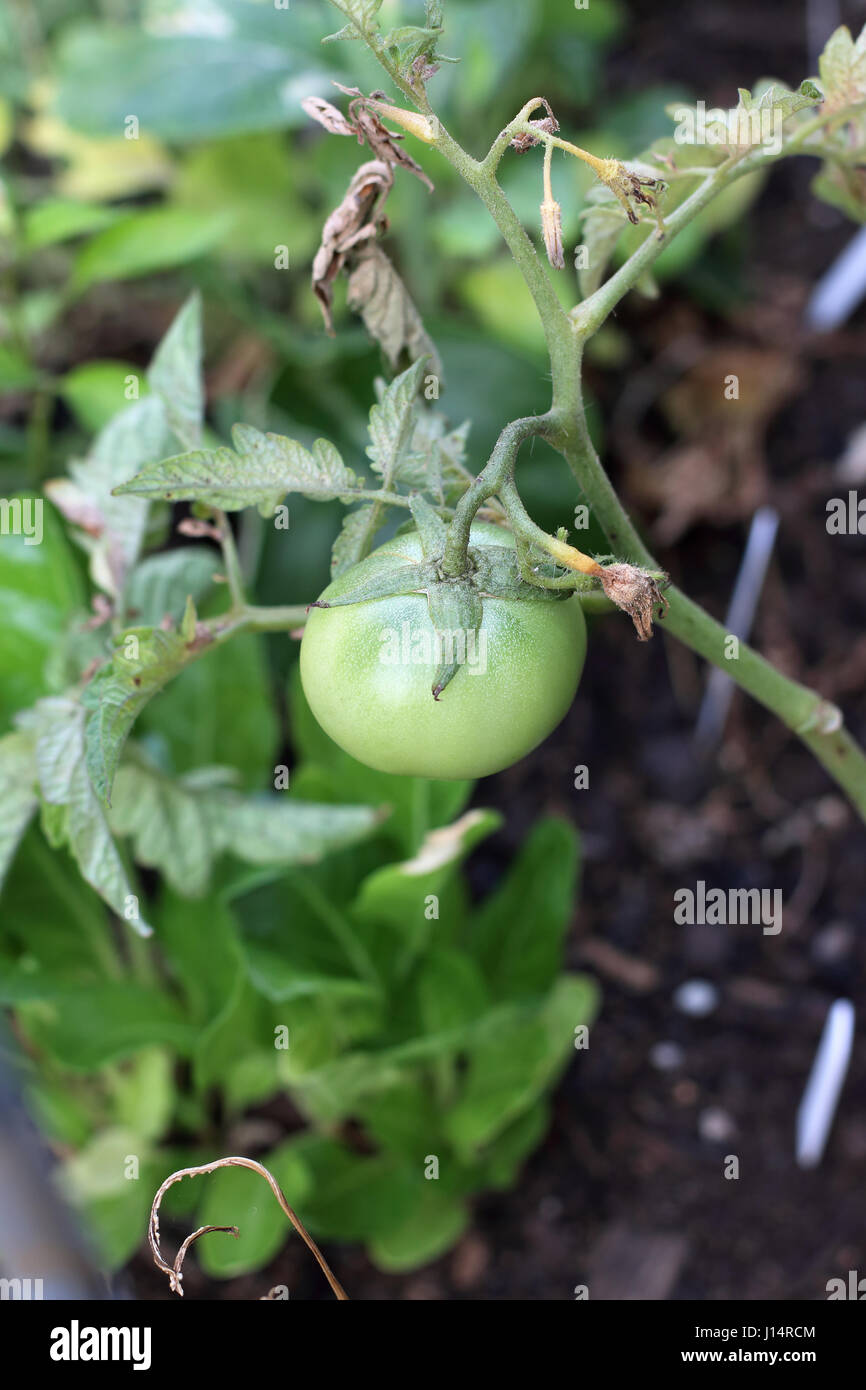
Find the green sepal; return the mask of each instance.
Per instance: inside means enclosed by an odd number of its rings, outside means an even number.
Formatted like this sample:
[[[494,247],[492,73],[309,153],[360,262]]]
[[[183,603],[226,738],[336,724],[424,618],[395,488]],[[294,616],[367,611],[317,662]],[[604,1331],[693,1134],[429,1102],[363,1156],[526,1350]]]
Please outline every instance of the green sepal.
[[[424,592],[438,582],[439,577],[435,564],[425,561],[415,564],[405,565],[373,574],[355,584],[351,589],[328,601],[318,600],[309,606],[323,608],[347,605],[396,595]]]
[[[432,688],[433,697],[437,702],[442,692],[463,664],[468,664],[469,657],[475,658],[483,613],[481,594],[469,579],[441,581],[429,588],[427,596],[430,618],[442,646],[442,658],[435,675]]]

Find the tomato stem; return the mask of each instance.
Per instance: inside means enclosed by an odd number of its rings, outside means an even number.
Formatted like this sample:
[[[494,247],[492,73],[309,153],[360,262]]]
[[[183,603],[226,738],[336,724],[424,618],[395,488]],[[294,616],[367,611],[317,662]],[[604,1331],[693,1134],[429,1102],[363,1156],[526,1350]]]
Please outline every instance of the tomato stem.
[[[461,573],[472,518],[489,491],[490,479],[507,453],[513,465],[520,442],[532,433],[543,433],[566,460],[616,555],[650,572],[658,570],[612,486],[593,445],[586,426],[581,383],[583,343],[596,332],[626,293],[643,277],[671,240],[732,182],[793,153],[811,153],[809,138],[831,119],[834,113],[821,113],[795,131],[776,149],[760,145],[745,155],[738,150],[706,175],[692,194],[671,213],[664,226],[659,222],[621,267],[587,299],[566,313],[530,238],[496,179],[497,168],[515,135],[530,133],[541,141],[555,138],[529,122],[530,114],[545,101],[533,97],[497,137],[483,161],[475,160],[450,134],[434,114],[422,84],[416,88],[403,77],[397,64],[374,34],[355,21],[355,27],[397,86],[430,121],[437,134],[430,146],[439,151],[484,203],[506,242],[536,305],[550,356],[553,396],[550,413],[535,418],[533,429],[524,420],[505,427],[486,468],[460,501],[450,528],[446,551],[449,572]],[[841,786],[866,821],[866,755],[843,728],[841,713],[816,693],[784,676],[742,641],[737,661],[726,658],[726,630],[677,589],[670,589],[667,629],[692,649],[723,670],[796,733]],[[599,162],[575,145],[569,152],[591,164]],[[511,476],[505,466],[498,482],[509,489]]]

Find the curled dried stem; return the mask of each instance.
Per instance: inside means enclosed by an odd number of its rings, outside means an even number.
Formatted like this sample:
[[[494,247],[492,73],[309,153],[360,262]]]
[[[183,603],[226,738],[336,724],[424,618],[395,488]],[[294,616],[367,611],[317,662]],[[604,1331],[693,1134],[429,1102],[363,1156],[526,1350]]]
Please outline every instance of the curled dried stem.
[[[182,1267],[187,1252],[193,1243],[207,1233],[218,1231],[240,1236],[236,1226],[204,1226],[187,1236],[180,1247],[171,1266],[166,1262],[160,1250],[159,1209],[164,1195],[170,1186],[186,1177],[194,1177],[210,1173],[220,1168],[231,1166],[245,1167],[257,1173],[267,1181],[282,1210],[314,1256],[338,1300],[347,1300],[348,1296],[332,1272],[316,1244],[290,1205],[272,1174],[260,1162],[244,1157],[232,1156],[219,1159],[207,1164],[177,1170],[162,1183],[153,1200],[148,1227],[148,1240],[155,1264],[168,1276],[171,1290],[183,1297]]]

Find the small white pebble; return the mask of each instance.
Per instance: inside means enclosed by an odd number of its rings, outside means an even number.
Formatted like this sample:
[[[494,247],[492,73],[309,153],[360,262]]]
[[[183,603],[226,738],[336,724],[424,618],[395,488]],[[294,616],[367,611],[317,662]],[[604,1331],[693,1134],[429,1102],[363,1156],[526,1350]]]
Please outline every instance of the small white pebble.
[[[711,1107],[701,1112],[698,1119],[698,1130],[701,1138],[710,1142],[724,1142],[732,1138],[736,1131],[736,1126],[728,1113],[717,1107]]]
[[[676,1008],[681,1012],[694,1017],[706,1017],[715,1010],[719,1001],[718,991],[711,982],[699,978],[683,982],[674,992],[673,1001]]]

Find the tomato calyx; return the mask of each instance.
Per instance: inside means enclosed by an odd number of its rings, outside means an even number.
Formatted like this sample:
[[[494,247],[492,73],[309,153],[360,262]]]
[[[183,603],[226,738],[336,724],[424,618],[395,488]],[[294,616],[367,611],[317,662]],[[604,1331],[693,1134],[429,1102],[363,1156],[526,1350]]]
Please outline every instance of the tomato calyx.
[[[421,594],[426,595],[429,618],[437,634],[442,658],[433,676],[432,695],[437,700],[461,667],[460,652],[474,650],[482,623],[484,601],[496,599],[525,602],[558,602],[569,595],[532,585],[521,577],[516,549],[507,545],[468,545],[464,573],[456,576],[443,573],[442,563],[447,526],[424,501],[413,507],[423,559],[406,563],[395,553],[392,564],[379,565],[371,570],[363,560],[343,577],[340,595],[318,600],[309,607],[325,608],[352,605],[400,595]]]

